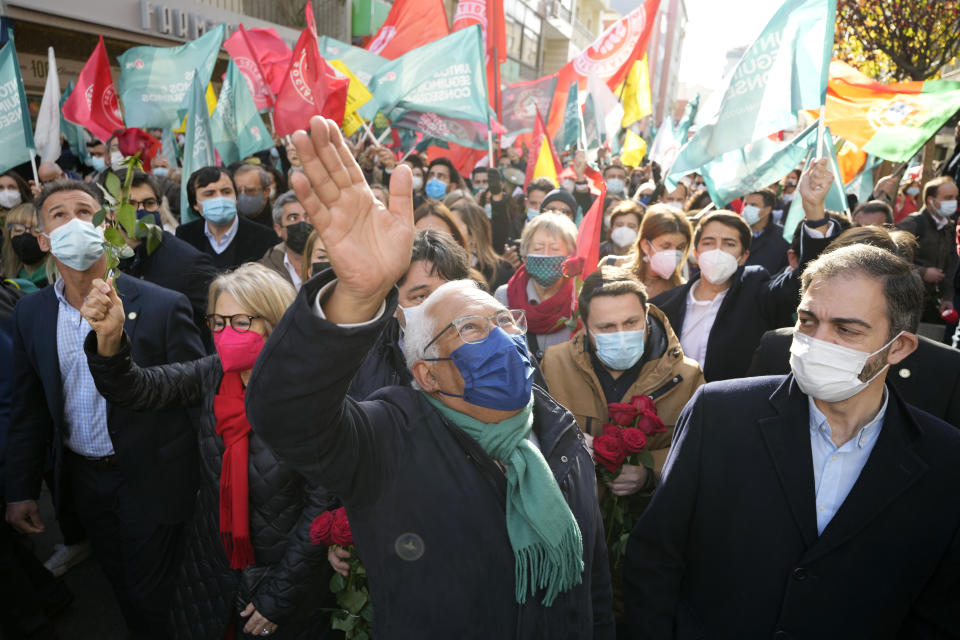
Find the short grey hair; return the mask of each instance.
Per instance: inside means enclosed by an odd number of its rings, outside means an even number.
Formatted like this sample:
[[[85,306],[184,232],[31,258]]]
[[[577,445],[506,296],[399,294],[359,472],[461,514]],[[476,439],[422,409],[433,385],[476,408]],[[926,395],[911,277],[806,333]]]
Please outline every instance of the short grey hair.
[[[555,237],[564,241],[571,255],[576,249],[578,228],[567,216],[550,212],[545,212],[538,215],[525,225],[522,232],[520,250],[521,256],[526,256],[529,252],[529,248],[534,235],[539,231],[543,231]]]
[[[892,339],[902,331],[916,333],[920,322],[924,296],[924,285],[913,265],[891,252],[877,247],[864,244],[853,244],[823,254],[807,266],[802,275],[802,293],[806,292],[814,280],[827,280],[837,277],[849,277],[860,275],[879,280],[882,285],[888,311],[889,331],[888,339]]]
[[[294,192],[291,190],[282,194],[278,197],[273,205],[272,212],[272,216],[274,224],[282,227],[283,212],[284,206],[292,202],[299,202]]]
[[[242,164],[234,170],[233,174],[234,178],[243,173],[250,171],[257,171],[260,180],[261,188],[266,189],[272,184],[273,178],[269,172],[261,166],[247,163],[246,164]]]

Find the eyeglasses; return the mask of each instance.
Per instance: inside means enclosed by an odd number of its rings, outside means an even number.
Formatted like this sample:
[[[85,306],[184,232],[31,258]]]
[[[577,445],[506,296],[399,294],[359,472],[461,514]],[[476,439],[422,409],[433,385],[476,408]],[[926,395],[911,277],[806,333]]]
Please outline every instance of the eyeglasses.
[[[30,233],[36,235],[38,228],[35,226],[29,226],[19,223],[12,223],[7,226],[9,236],[12,237],[26,233]]]
[[[134,208],[140,210],[140,209],[153,212],[159,209],[160,204],[157,198],[150,197],[140,201],[131,199],[129,202]]]
[[[498,327],[509,334],[523,335],[528,330],[524,310],[510,310],[502,310],[492,316],[468,315],[457,318],[443,328],[423,349],[424,353],[451,328],[455,328],[462,341],[467,344],[479,343],[486,339],[493,328]]]
[[[265,189],[259,188],[248,188],[242,187],[238,189],[239,193],[243,195],[259,195],[263,193]]]
[[[253,320],[262,316],[253,316],[245,314],[236,314],[229,316],[225,316],[217,314],[208,314],[206,317],[207,326],[215,333],[219,333],[226,327],[227,323],[237,332],[242,333],[250,330]]]

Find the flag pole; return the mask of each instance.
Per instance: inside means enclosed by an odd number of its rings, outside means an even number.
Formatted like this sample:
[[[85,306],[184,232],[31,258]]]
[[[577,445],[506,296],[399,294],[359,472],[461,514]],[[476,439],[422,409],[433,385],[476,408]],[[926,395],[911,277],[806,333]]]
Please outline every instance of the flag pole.
[[[367,122],[363,122],[363,126],[367,134],[377,147],[379,143],[377,139],[372,130]]]
[[[383,141],[391,131],[391,127],[387,127],[384,131],[376,141],[377,146],[382,146]]]
[[[38,176],[38,172],[36,160],[36,151],[32,148],[28,148],[31,160],[31,166],[33,175],[34,183],[38,189],[42,187]]]
[[[823,159],[825,142],[825,105],[821,105],[819,113],[817,135],[817,144],[816,159],[818,160]]]
[[[414,152],[416,148],[415,144],[411,149],[404,153],[404,155],[399,159],[398,164],[403,162],[406,158]]]

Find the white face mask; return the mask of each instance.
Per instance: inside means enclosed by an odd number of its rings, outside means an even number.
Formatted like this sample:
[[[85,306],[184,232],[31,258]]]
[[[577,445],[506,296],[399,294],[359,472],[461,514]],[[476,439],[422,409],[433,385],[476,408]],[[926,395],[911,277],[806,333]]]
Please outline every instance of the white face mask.
[[[110,156],[110,160],[111,168],[116,171],[120,170],[123,166],[123,162],[124,158],[123,154],[119,151],[113,151]]]
[[[947,218],[953,215],[957,210],[957,199],[952,200],[945,200],[939,203],[941,204],[936,208],[936,212],[940,217]]]
[[[869,359],[887,349],[903,332],[899,333],[881,348],[871,353],[861,351],[813,338],[795,331],[791,348],[790,365],[797,383],[802,392],[811,397],[826,402],[840,402],[852,397],[864,389],[890,365],[888,363],[867,381],[861,381],[859,377]]]
[[[753,205],[744,205],[742,209],[742,216],[744,220],[748,225],[752,226],[760,221],[760,208]]]
[[[908,195],[913,196],[919,195],[920,191],[919,187],[910,187],[905,190],[905,191]]]
[[[782,201],[786,204],[788,204],[792,202],[794,193],[786,193],[781,196]]]
[[[676,250],[665,250],[656,252],[650,257],[645,258],[649,263],[651,269],[660,277],[666,280],[670,278],[674,273],[683,260],[683,252]]]
[[[610,236],[612,242],[619,248],[623,248],[631,246],[635,243],[638,234],[636,230],[626,226],[620,226],[612,230]]]
[[[413,176],[412,181],[412,187],[413,191],[419,191],[423,186],[423,178],[418,176]]]
[[[676,201],[671,201],[669,202],[664,202],[663,204],[670,209],[675,212],[682,213],[683,211],[683,203]]]
[[[729,279],[736,271],[739,266],[736,257],[720,249],[714,249],[698,254],[697,261],[700,269],[704,277],[712,284],[717,285],[722,283]]]
[[[11,189],[0,190],[0,206],[6,209],[10,209],[21,204],[22,200],[21,194],[19,190]]]

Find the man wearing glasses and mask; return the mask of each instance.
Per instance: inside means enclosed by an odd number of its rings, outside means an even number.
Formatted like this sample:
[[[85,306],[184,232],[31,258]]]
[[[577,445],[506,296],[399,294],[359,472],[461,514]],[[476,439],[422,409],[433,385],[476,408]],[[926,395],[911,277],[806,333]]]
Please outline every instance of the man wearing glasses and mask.
[[[611,587],[592,464],[573,416],[532,383],[534,371],[526,346],[523,313],[508,310],[469,281],[451,281],[437,288],[424,303],[405,315],[403,348],[415,386],[385,388],[359,404],[346,396],[351,379],[397,306],[395,283],[408,269],[413,238],[411,172],[401,166],[392,175],[389,210],[375,200],[335,123],[314,116],[311,138],[301,131],[293,135],[305,172],[294,177],[293,187],[324,242],[333,269],[306,282],[261,354],[250,381],[247,407],[252,423],[272,425],[260,434],[286,463],[342,499],[370,581],[376,638],[459,637],[516,637],[612,638]]]

